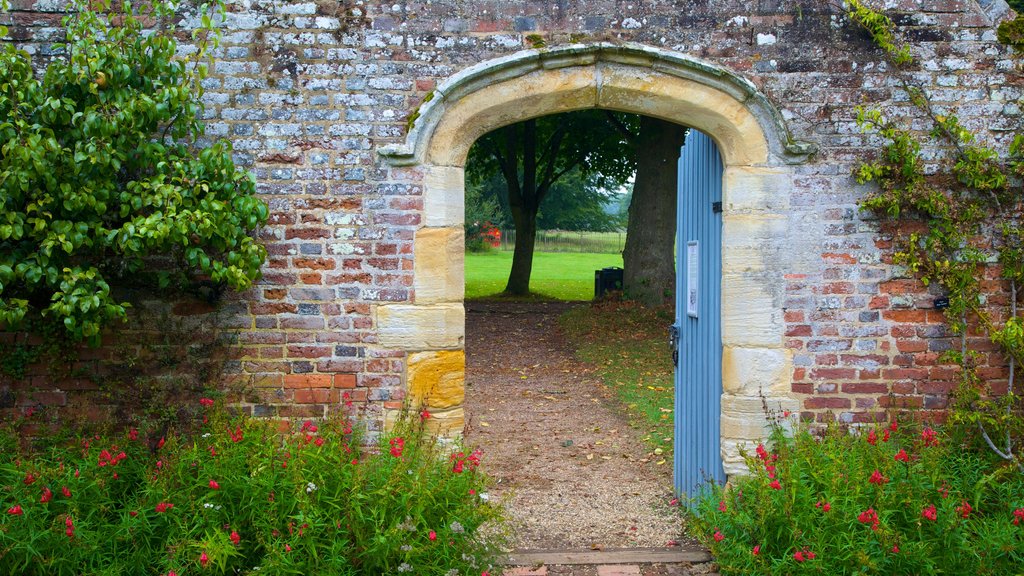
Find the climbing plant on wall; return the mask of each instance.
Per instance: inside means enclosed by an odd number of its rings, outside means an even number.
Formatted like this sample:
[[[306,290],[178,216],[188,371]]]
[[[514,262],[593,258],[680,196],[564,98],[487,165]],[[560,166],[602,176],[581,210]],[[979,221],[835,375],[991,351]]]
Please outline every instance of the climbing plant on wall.
[[[229,144],[195,145],[203,134],[201,88],[208,49],[218,41],[212,18],[223,6],[205,5],[199,9],[193,39],[196,51],[187,59],[178,56],[174,7],[166,0],[149,1],[141,12],[127,2],[112,10],[110,1],[76,1],[64,23],[67,38],[41,78],[34,74],[29,55],[7,43],[0,51],[0,327],[19,329],[41,324],[56,326],[68,339],[98,344],[102,327],[125,318],[129,303],[123,289],[144,286],[179,290],[199,280],[213,287],[248,288],[258,277],[267,252],[250,234],[267,219],[268,207],[255,196],[254,178],[234,165]]]
[[[1019,293],[1024,284],[1024,192],[1020,180],[1024,175],[1024,133],[1018,133],[1005,151],[995,149],[962,125],[954,111],[934,106],[926,90],[914,84],[909,73],[916,64],[909,47],[897,39],[891,19],[858,0],[848,0],[847,16],[866,30],[881,49],[913,106],[927,123],[928,131],[912,131],[906,119],[892,119],[879,109],[858,108],[857,122],[864,130],[880,135],[886,142],[877,158],[859,166],[856,175],[858,182],[878,185],[862,203],[862,208],[876,214],[893,234],[893,260],[928,286],[937,285],[950,301],[945,313],[952,333],[959,338],[959,346],[945,353],[942,359],[960,366],[960,383],[953,396],[952,420],[975,431],[992,452],[1024,469],[1018,447],[1024,435],[1024,417],[1017,381],[1024,357],[1024,320],[1018,308]],[[1005,382],[982,379],[977,370],[987,352],[969,335],[983,334],[1004,356],[1010,370]],[[938,151],[938,158],[925,160],[924,150]]]

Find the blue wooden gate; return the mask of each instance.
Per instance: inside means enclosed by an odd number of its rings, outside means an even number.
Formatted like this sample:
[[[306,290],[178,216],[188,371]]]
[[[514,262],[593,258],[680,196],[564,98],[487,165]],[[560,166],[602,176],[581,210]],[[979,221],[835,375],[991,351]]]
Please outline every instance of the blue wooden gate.
[[[689,497],[695,497],[699,486],[708,480],[725,481],[720,450],[720,423],[722,380],[721,303],[722,184],[723,168],[718,148],[710,137],[691,128],[679,162],[677,230],[676,323],[673,328],[678,360],[675,377],[675,432],[674,475],[676,492]]]

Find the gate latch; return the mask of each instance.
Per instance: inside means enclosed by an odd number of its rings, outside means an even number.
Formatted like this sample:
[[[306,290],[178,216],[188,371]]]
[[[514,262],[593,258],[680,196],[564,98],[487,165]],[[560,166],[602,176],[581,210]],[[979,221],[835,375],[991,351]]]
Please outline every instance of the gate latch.
[[[671,351],[674,366],[678,367],[679,353],[680,331],[679,327],[676,325],[671,325],[669,328],[669,344]]]

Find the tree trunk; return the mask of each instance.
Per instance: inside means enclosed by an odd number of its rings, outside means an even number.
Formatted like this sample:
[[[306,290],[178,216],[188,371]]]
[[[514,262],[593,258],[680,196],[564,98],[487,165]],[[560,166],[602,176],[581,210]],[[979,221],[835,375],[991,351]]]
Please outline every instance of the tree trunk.
[[[627,236],[623,252],[624,268],[624,290],[627,297],[649,305],[659,305],[672,298],[675,284],[675,250],[678,162],[685,137],[685,127],[672,123],[642,115],[639,134],[636,140],[637,169],[628,216]]]
[[[514,208],[511,210],[516,232],[516,238],[512,265],[505,291],[506,295],[523,296],[529,294],[529,288],[536,235],[537,213],[519,208]]]

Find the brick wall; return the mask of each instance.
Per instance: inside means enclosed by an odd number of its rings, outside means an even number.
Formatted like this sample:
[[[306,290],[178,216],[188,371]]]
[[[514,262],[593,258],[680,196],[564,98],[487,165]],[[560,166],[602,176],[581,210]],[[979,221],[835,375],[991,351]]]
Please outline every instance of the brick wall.
[[[337,405],[343,395],[376,408],[397,408],[403,401],[407,352],[380,345],[373,312],[379,304],[414,301],[414,232],[423,225],[422,171],[387,165],[377,148],[404,140],[407,119],[437,83],[468,66],[530,47],[537,34],[550,46],[571,42],[630,41],[700,57],[746,76],[781,110],[795,138],[819,145],[813,160],[797,167],[789,195],[786,250],[768,273],[785,280],[785,300],[776,302],[785,323],[785,346],[792,351],[792,392],[809,416],[837,413],[843,421],[869,421],[878,407],[895,407],[942,409],[955,374],[937,358],[952,343],[930,293],[885,261],[886,236],[856,208],[865,191],[849,177],[855,164],[877,147],[879,141],[859,133],[853,121],[856,104],[874,103],[897,115],[914,113],[867,37],[845,22],[838,7],[820,0],[702,1],[645,0],[325,1],[308,2],[248,0],[229,3],[224,40],[205,85],[209,136],[232,140],[239,164],[254,171],[273,215],[261,234],[270,254],[261,283],[232,301],[221,327],[237,331],[239,347],[226,367],[231,379],[255,388],[241,403],[257,415],[321,416]],[[901,0],[886,2],[922,64],[914,78],[928,87],[939,106],[957,105],[966,125],[1003,144],[1019,120],[1020,77],[1008,52],[994,43],[994,22],[1007,13],[1004,2],[994,0]],[[12,38],[42,63],[53,54],[49,43],[59,38],[60,0],[15,0],[9,19]],[[3,383],[10,395],[58,404],[67,388],[38,379]],[[1005,376],[996,364],[988,372],[994,379]],[[184,27],[195,17],[183,8]]]

